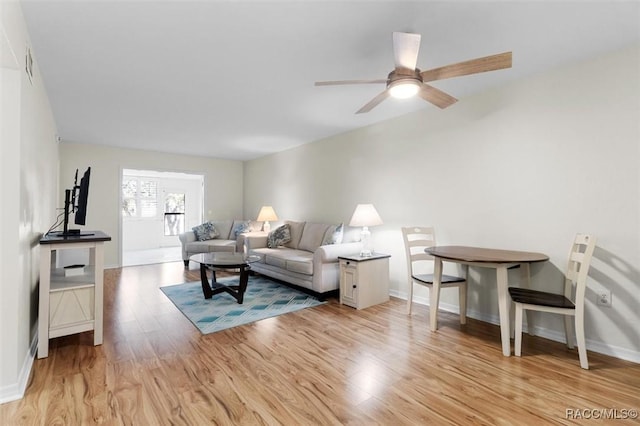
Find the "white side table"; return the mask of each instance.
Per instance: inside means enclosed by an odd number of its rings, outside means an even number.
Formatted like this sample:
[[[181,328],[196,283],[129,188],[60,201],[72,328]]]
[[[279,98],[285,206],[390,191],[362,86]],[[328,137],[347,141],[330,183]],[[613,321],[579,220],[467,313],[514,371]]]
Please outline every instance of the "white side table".
[[[103,311],[104,243],[112,238],[101,231],[88,231],[87,233],[66,237],[53,234],[45,235],[40,241],[40,274],[38,336],[38,358],[48,357],[49,339],[92,330],[94,334],[94,345],[103,344]],[[66,276],[63,268],[55,268],[56,252],[64,249],[89,249],[90,255],[89,264],[84,267],[81,274],[74,276]]]
[[[389,254],[374,253],[371,257],[363,257],[359,255],[339,256],[340,270],[340,303],[353,307],[357,309],[364,309],[371,306],[389,301]]]

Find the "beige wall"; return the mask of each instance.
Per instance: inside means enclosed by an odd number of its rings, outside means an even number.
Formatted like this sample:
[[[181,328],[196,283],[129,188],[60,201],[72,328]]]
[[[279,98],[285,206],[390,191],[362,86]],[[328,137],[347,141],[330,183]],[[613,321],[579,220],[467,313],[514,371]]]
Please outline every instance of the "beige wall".
[[[391,273],[392,294],[405,298],[408,286],[400,227],[410,225],[435,225],[440,244],[459,244],[545,252],[552,262],[532,267],[533,286],[549,290],[559,290],[569,248],[575,232],[590,232],[599,238],[590,276],[587,307],[587,336],[590,349],[640,361],[640,294],[638,290],[640,250],[639,106],[640,102],[639,46],[532,78],[495,91],[466,98],[447,110],[429,109],[245,163],[244,213],[253,214],[263,203],[271,203],[281,218],[348,222],[356,203],[372,202],[386,224],[371,230],[375,249],[392,254]],[[469,301],[472,316],[497,323],[495,278],[483,270],[473,269]],[[538,322],[541,334],[559,340],[563,335],[560,320],[547,315]],[[595,305],[596,293],[604,288],[613,292],[613,309]],[[445,291],[444,305],[456,310],[457,295]],[[517,284],[517,271],[509,277]],[[425,301],[426,291],[418,293]]]
[[[112,236],[112,241],[105,246],[105,266],[111,267],[120,265],[120,188],[122,169],[131,169],[197,173],[205,176],[204,218],[227,219],[241,218],[242,212],[243,165],[240,161],[225,160],[110,147],[88,144],[62,142],[60,146],[60,184],[62,188],[72,187],[76,167],[81,172],[91,165],[91,175],[87,214],[85,227],[78,227],[86,230],[93,229],[101,230]],[[63,198],[58,202],[62,205]]]
[[[29,41],[25,22],[18,2],[0,2],[0,35],[1,67],[0,76],[2,99],[0,114],[0,199],[2,203],[0,210],[0,337],[0,402],[19,398],[25,389],[34,355],[38,306],[37,286],[39,274],[39,238],[55,220],[55,195],[57,191],[58,154],[55,123],[37,65],[37,52],[33,52],[34,64],[33,82],[30,82],[24,70],[25,54]]]

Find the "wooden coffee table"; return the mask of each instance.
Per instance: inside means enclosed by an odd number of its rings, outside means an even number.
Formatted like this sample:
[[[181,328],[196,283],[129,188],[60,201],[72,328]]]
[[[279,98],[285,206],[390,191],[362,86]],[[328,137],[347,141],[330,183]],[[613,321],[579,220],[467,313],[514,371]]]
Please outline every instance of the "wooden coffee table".
[[[201,279],[203,292],[205,299],[210,299],[213,295],[225,292],[231,295],[237,300],[238,304],[242,304],[248,281],[248,277],[251,263],[259,261],[259,256],[247,255],[239,253],[220,252],[218,253],[203,253],[190,256],[190,260],[200,264]],[[227,285],[216,281],[216,269],[232,269],[241,271],[238,285]],[[211,280],[208,279],[207,270],[212,271],[212,276]]]

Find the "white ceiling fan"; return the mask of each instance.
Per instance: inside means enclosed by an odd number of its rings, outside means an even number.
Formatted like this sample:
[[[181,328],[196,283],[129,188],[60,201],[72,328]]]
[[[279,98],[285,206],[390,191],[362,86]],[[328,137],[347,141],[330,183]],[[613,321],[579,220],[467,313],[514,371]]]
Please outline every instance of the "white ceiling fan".
[[[421,38],[420,34],[393,32],[393,48],[395,63],[395,69],[389,73],[386,79],[322,81],[314,83],[318,86],[361,84],[386,84],[386,89],[376,96],[355,113],[367,113],[390,96],[398,98],[406,98],[417,95],[440,108],[445,108],[455,103],[457,99],[438,89],[426,83],[432,81],[508,68],[512,67],[512,52],[507,52],[474,59],[424,71],[422,71],[416,67]]]

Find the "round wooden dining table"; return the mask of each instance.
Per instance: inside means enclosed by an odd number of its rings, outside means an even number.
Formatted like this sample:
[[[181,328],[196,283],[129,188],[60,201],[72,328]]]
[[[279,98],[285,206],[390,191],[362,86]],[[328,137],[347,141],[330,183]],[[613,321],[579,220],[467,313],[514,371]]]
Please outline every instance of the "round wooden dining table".
[[[510,356],[511,352],[510,337],[510,299],[508,293],[508,269],[519,266],[521,271],[521,285],[529,288],[530,280],[530,264],[549,260],[548,256],[542,253],[463,246],[433,246],[424,251],[434,257],[434,280],[431,294],[434,300],[430,302],[430,306],[438,306],[442,274],[442,266],[444,261],[477,267],[491,268],[496,270],[496,275],[501,336],[502,350],[504,356]],[[432,332],[437,330],[437,313],[436,309],[430,309],[430,323]]]

